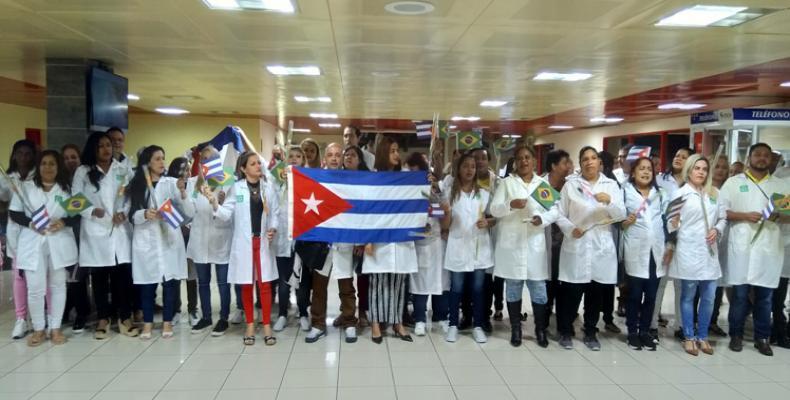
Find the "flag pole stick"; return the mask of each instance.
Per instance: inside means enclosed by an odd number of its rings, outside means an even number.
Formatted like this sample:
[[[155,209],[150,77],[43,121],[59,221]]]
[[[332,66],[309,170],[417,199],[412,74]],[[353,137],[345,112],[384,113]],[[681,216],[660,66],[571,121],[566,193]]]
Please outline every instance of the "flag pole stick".
[[[25,208],[32,214],[34,211],[30,205],[28,200],[25,195],[16,184],[12,178],[7,174],[4,168],[0,165],[0,174],[8,181],[11,188],[16,194],[20,196],[20,200],[21,200],[24,208]]]
[[[142,165],[143,170],[149,192],[150,197],[149,198],[150,202],[152,202],[155,210],[159,212],[160,203],[157,199],[149,169],[147,165]],[[166,229],[160,220],[159,226],[164,237],[166,234]]]

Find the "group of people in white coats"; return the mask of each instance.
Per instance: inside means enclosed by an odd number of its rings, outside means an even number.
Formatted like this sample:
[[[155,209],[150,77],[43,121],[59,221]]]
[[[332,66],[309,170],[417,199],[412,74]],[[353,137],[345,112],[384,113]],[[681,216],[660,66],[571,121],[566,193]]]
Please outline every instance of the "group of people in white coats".
[[[675,281],[684,351],[694,355],[714,352],[708,338],[715,309],[717,286],[730,286],[730,350],[742,351],[744,319],[750,309],[754,318],[756,348],[763,354],[772,355],[771,342],[790,348],[782,306],[790,273],[784,272],[787,216],[762,214],[774,193],[788,194],[788,181],[770,174],[771,147],[760,142],[750,148],[746,170],[727,179],[727,157],[711,162],[687,149],[679,150],[668,173],[658,174],[651,158],[630,159],[619,181],[604,171],[599,151],[587,145],[579,153],[580,170],[575,174],[568,154],[560,150],[550,153],[544,177],[536,174],[537,154],[522,144],[515,148],[510,173],[502,179],[487,169],[485,148],[458,154],[445,178],[431,172],[425,155],[413,153],[402,163],[398,142],[382,136],[373,155],[359,146],[359,129],[347,127],[343,144],[331,143],[323,151],[311,138],[287,150],[287,163],[294,166],[361,171],[425,171],[438,207],[431,209],[424,234],[412,241],[392,243],[329,243],[294,241],[287,236],[287,185],[271,178],[259,154],[250,151],[239,156],[234,185],[211,188],[200,176],[168,176],[163,148],[154,145],[143,148],[134,167],[118,148],[119,131],[91,134],[72,172],[59,152],[49,150],[35,157],[35,148],[24,143],[14,147],[8,181],[2,181],[0,200],[10,201],[7,235],[14,268],[16,303],[18,279],[22,282],[26,309],[16,315],[23,325],[28,312],[33,326],[27,343],[37,347],[49,337],[56,345],[67,341],[61,329],[70,270],[89,269],[97,321],[94,337],[105,340],[114,320],[123,335],[152,338],[157,288],[162,284],[162,338],[172,337],[181,281],[187,279],[190,262],[196,272],[202,313],[190,328],[195,334],[211,327],[213,336],[221,336],[229,327],[232,284],[245,317],[244,345],[256,343],[255,292],[260,303],[263,343],[276,345],[275,333],[287,329],[291,289],[295,289],[299,326],[309,344],[326,335],[327,294],[330,277],[336,277],[342,312],[332,325],[342,328],[347,343],[357,342],[357,329],[370,326],[372,342],[381,344],[389,326],[397,339],[413,341],[405,322],[409,301],[413,306],[414,334],[427,335],[428,297],[432,299],[432,319],[441,327],[448,342],[458,342],[463,327],[460,310],[473,322],[472,339],[485,343],[494,280],[503,282],[513,347],[522,344],[523,287],[528,288],[538,346],[549,347],[549,321],[555,299],[558,345],[573,349],[574,325],[583,298],[583,345],[594,351],[602,348],[597,333],[606,290],[623,283],[629,348],[656,350],[656,317],[667,278]],[[160,207],[168,200],[189,226],[189,239],[164,220]],[[80,192],[92,205],[71,217],[59,203]],[[533,195],[538,187],[549,186],[560,193],[556,202],[541,202]],[[220,300],[218,320],[213,319],[211,295],[212,266]],[[206,145],[199,149],[201,158],[215,157],[218,150]],[[275,292],[280,307],[275,322],[271,318]],[[49,221],[42,225],[42,206]],[[622,262],[624,276],[619,276],[618,261]]]

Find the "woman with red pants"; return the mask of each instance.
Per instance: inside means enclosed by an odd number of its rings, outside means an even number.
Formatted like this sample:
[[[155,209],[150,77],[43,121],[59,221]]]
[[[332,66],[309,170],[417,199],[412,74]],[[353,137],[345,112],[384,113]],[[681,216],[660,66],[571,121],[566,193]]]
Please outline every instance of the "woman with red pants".
[[[272,293],[271,282],[279,279],[275,261],[275,255],[270,246],[276,231],[279,206],[276,192],[264,176],[259,156],[253,152],[245,152],[238,158],[237,169],[238,180],[229,191],[224,203],[220,206],[210,190],[205,187],[201,190],[211,203],[217,217],[226,221],[233,220],[233,232],[227,282],[242,285],[242,299],[247,325],[243,340],[245,345],[253,345],[255,341],[253,294],[253,288],[256,282],[260,291],[259,298],[261,303],[264,340],[266,345],[273,345],[277,342],[272,332],[271,323]]]

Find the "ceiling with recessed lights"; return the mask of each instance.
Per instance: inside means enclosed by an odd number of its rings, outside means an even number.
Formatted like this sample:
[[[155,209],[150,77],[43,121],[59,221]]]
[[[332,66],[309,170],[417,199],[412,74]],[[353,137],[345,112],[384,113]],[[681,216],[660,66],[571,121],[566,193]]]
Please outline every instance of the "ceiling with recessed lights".
[[[790,58],[790,3],[785,0],[712,1],[716,5],[773,11],[768,15],[731,27],[686,28],[655,26],[657,22],[697,3],[693,1],[667,0],[432,0],[430,11],[419,13],[419,5],[389,0],[294,0],[295,13],[208,9],[203,0],[127,0],[122,2],[82,0],[0,0],[0,80],[29,84],[11,88],[24,102],[45,84],[45,57],[79,57],[100,59],[114,65],[115,72],[129,78],[131,92],[141,97],[130,105],[149,112],[162,107],[181,108],[195,114],[261,115],[283,126],[292,118],[319,132],[337,132],[334,128],[319,128],[317,123],[337,123],[351,119],[387,129],[381,121],[429,120],[435,111],[444,119],[462,116],[461,124],[494,122],[506,129],[529,129],[539,133],[551,132],[549,125],[580,127],[601,124],[593,118],[647,119],[691,112],[679,106],[660,111],[657,106],[665,103],[727,105],[742,97],[744,106],[790,100],[790,90],[779,85],[790,80],[790,67],[785,59]],[[717,85],[711,81],[703,92],[689,84],[712,76],[727,77],[735,83]],[[297,67],[318,67],[320,76],[274,75]],[[341,120],[313,120],[309,114],[337,115]],[[754,67],[772,62],[785,69]],[[644,99],[636,109],[626,98]]]

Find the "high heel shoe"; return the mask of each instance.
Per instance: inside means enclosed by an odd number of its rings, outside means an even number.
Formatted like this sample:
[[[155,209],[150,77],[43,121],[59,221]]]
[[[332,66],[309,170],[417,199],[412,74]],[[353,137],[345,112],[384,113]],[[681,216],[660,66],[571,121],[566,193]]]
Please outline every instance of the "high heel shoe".
[[[711,345],[707,340],[698,340],[697,342],[697,346],[699,350],[708,355],[713,355],[714,351],[714,350]]]
[[[383,336],[379,336],[377,337],[371,336],[371,340],[376,344],[381,344],[383,341]]]
[[[407,342],[413,342],[413,339],[411,335],[407,333],[405,334],[401,334],[397,331],[395,331],[394,334],[395,337]]]
[[[683,343],[683,347],[686,353],[687,353],[694,356],[698,356],[699,352],[695,341],[694,340],[686,339]]]

